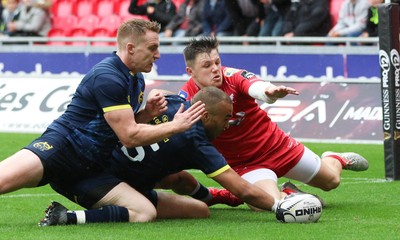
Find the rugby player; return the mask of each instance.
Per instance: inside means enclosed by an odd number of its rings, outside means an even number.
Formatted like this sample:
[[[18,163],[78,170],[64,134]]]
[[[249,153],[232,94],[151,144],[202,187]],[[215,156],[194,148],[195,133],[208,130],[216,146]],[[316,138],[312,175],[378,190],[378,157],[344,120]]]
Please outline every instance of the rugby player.
[[[207,86],[214,86],[220,88],[230,96],[233,102],[233,116],[230,122],[231,126],[212,142],[219,152],[224,156],[228,163],[241,177],[272,195],[276,199],[280,199],[288,194],[301,191],[292,182],[286,182],[278,189],[277,180],[282,177],[299,181],[326,191],[337,188],[341,180],[341,173],[343,169],[358,171],[368,170],[368,161],[360,155],[352,152],[342,153],[326,152],[322,154],[322,158],[280,129],[276,123],[272,122],[266,112],[260,108],[256,100],[271,103],[290,94],[298,95],[300,93],[292,88],[284,86],[276,86],[259,78],[255,74],[245,70],[222,66],[221,60],[218,50],[218,40],[209,36],[198,39],[193,39],[184,50],[184,56],[186,64],[186,70],[191,78],[181,88],[179,95],[190,100],[196,92]],[[172,189],[184,186],[189,192],[196,188],[197,184],[188,173],[184,172],[172,178],[179,180],[169,182]],[[192,188],[188,188],[188,184],[192,184]],[[254,210],[258,209],[250,206]]]
[[[49,126],[40,137],[13,155],[0,162],[0,194],[11,192],[26,187],[37,187],[50,183],[61,183],[75,181],[103,170],[106,160],[109,159],[118,142],[129,148],[155,143],[167,138],[176,133],[185,131],[200,119],[204,112],[204,104],[198,101],[185,111],[181,105],[171,121],[159,125],[139,124],[145,122],[167,110],[165,97],[159,94],[149,98],[143,111],[138,112],[143,99],[143,94],[145,85],[143,76],[140,72],[150,72],[154,62],[160,58],[158,33],[161,26],[155,22],[134,19],[124,23],[119,27],[117,39],[117,51],[93,67],[82,80],[65,112]],[[125,191],[133,191],[132,187],[126,186]]]
[[[216,138],[221,132],[229,127],[229,120],[232,116],[232,103],[230,97],[216,87],[207,87],[199,91],[192,99],[192,103],[200,101],[205,104],[206,111],[199,122],[183,133],[176,134],[152,145],[133,148],[128,148],[121,145],[114,151],[104,174],[86,178],[74,184],[68,183],[62,183],[50,184],[56,191],[89,210],[68,211],[64,206],[57,202],[53,202],[46,211],[46,216],[38,225],[45,226],[72,224],[80,224],[98,222],[139,222],[152,221],[158,218],[204,218],[209,216],[209,209],[205,203],[195,199],[171,193],[153,191],[157,183],[166,176],[187,169],[199,169],[242,200],[261,209],[274,211],[278,202],[270,195],[245,180],[232,170],[223,157],[215,148],[210,141]],[[171,121],[182,104],[189,108],[190,102],[176,95],[166,96],[168,104],[168,110],[163,114],[153,119],[150,123],[156,125]],[[138,192],[134,194],[125,192],[120,186],[127,184],[135,188]]]

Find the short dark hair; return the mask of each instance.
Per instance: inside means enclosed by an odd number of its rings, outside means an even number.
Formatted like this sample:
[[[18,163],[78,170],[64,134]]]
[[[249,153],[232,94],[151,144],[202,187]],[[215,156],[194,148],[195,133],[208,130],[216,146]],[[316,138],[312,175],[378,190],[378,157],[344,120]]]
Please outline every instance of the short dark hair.
[[[198,39],[195,38],[190,40],[189,44],[185,47],[184,51],[183,51],[186,64],[187,65],[191,65],[198,55],[204,53],[211,53],[211,51],[215,49],[218,50],[219,42],[216,38],[212,37],[202,37]]]

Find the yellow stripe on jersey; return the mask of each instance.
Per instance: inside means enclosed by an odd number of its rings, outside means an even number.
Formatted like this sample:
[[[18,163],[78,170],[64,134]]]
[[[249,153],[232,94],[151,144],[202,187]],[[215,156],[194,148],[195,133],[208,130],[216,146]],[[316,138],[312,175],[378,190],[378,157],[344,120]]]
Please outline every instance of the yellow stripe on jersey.
[[[206,175],[208,176],[206,177],[210,177],[211,178],[217,176],[223,172],[231,168],[230,167],[229,165],[225,165],[225,166],[214,172]]]
[[[103,108],[104,113],[105,112],[108,112],[116,110],[128,109],[132,107],[128,104],[124,104],[126,105],[122,105],[107,107]]]

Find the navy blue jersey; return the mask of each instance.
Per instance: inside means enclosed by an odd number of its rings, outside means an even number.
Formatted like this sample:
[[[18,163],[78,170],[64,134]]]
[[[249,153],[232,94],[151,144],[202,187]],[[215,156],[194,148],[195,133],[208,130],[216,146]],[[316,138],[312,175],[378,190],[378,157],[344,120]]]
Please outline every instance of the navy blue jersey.
[[[115,52],[112,56],[103,60],[92,68],[82,80],[73,96],[72,100],[65,112],[48,127],[58,132],[67,138],[80,158],[90,161],[102,160],[109,157],[118,142],[118,138],[106,121],[103,115],[106,112],[118,109],[132,108],[137,113],[143,100],[143,96],[145,85],[143,75],[139,73],[135,75],[125,66]]]
[[[154,184],[166,176],[180,171],[186,169],[198,169],[202,171],[209,177],[213,177],[218,175],[228,169],[229,167],[224,158],[215,148],[207,138],[204,127],[200,120],[188,130],[182,133],[176,134],[157,143],[149,146],[139,147],[129,149],[120,146],[113,152],[113,156],[110,160],[108,168],[109,172],[140,191],[144,191],[154,188]],[[186,110],[191,104],[177,95],[172,96],[166,96],[168,103],[168,109],[166,113],[152,120],[150,124],[162,124],[160,123],[171,121],[178,110],[181,103],[185,103]]]

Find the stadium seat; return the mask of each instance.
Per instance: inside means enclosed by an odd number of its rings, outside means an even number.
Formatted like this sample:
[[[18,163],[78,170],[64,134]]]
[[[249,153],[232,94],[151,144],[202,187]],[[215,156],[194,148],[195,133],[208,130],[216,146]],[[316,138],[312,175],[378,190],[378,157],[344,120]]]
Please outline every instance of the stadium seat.
[[[101,28],[107,29],[108,31],[112,33],[113,32],[117,29],[118,29],[119,25],[121,24],[122,20],[118,15],[111,15],[101,18],[100,22],[98,26]]]
[[[124,18],[128,16],[131,16],[131,12],[130,14],[129,11],[130,0],[124,0],[122,1],[116,1],[115,11],[117,15],[121,17],[122,18]]]
[[[95,1],[93,0],[78,0],[74,6],[74,7],[73,11],[76,16],[80,18],[89,15],[94,14],[94,9]]]
[[[77,26],[78,28],[82,28],[86,30],[89,34],[99,25],[100,21],[99,17],[95,16],[97,15],[90,14],[88,15],[83,17],[79,19]]]
[[[111,33],[108,29],[104,28],[97,28],[93,30],[91,36],[94,37],[111,37]],[[113,45],[113,42],[108,42],[94,41],[93,43],[92,41],[92,46],[108,46]]]
[[[185,2],[185,0],[172,0],[172,1],[175,5],[177,10],[178,10],[181,4]]]
[[[115,5],[114,0],[97,0],[94,7],[94,14],[101,18],[104,17],[109,16],[114,14],[114,7]]]
[[[66,37],[67,35],[63,28],[55,28],[54,27],[48,32],[47,36],[50,38],[57,37]],[[50,45],[57,45],[57,46],[61,45],[65,45],[67,43],[60,41],[49,41],[45,44]]]
[[[337,24],[338,17],[342,3],[345,1],[343,0],[330,0],[330,11],[332,27]]]
[[[86,29],[77,27],[77,28],[72,29],[69,35],[69,37],[89,37],[90,35],[88,31]],[[73,41],[68,43],[69,45],[78,46],[83,46],[87,45],[87,42],[85,42]]]
[[[70,30],[77,26],[78,22],[78,18],[76,16],[72,15],[67,15],[69,16],[59,17],[55,17],[53,20],[52,28],[63,28],[66,35],[65,36],[69,34]]]
[[[53,4],[50,10],[54,18],[69,16],[74,14],[73,11],[76,0],[59,0]]]

